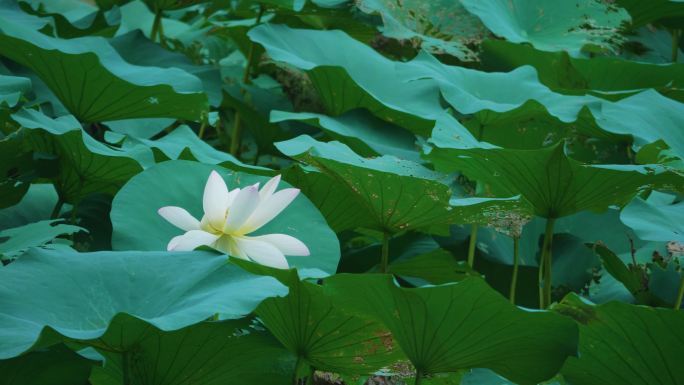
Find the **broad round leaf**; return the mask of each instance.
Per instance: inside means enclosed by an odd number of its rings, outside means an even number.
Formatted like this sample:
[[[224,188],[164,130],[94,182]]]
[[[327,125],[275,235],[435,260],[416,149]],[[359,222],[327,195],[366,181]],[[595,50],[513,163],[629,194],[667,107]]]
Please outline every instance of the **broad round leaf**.
[[[417,163],[388,156],[366,159],[353,152],[350,148],[339,142],[319,142],[308,136],[303,135],[275,145],[286,155],[315,166],[330,177],[335,183],[335,194],[350,196],[336,201],[348,203],[353,200],[356,206],[364,208],[363,219],[352,224],[358,227],[364,227],[380,231],[394,233],[406,230],[458,223],[486,223],[498,214],[509,210],[522,211],[526,209],[517,197],[501,199],[477,198],[451,199],[452,193],[446,182],[446,175],[435,172]],[[302,174],[305,178],[305,185],[317,183],[318,177],[311,180],[306,179],[307,174]],[[345,215],[346,211],[338,211],[338,215]]]
[[[247,385],[257,383],[267,385],[282,385],[282,379],[291,377],[295,366],[295,357],[280,345],[276,339],[261,327],[250,326],[249,319],[239,320],[200,322],[178,330],[164,331],[136,318],[121,314],[114,319],[106,333],[98,339],[77,341],[84,345],[94,347],[105,357],[104,367],[95,369],[93,376],[104,383],[122,378],[122,366],[126,365],[131,385],[167,385],[181,382],[189,384],[218,385],[226,384]]]
[[[360,313],[346,312],[338,307],[334,298],[326,295],[321,286],[304,281],[300,281],[296,275],[290,279],[290,293],[285,297],[267,299],[257,308],[256,313],[265,325],[286,348],[318,370],[349,374],[371,374],[400,360],[403,356],[388,330],[379,322]]]
[[[562,372],[566,379],[573,384],[600,385],[612,385],[616,384],[635,385],[667,384],[678,385],[684,384],[684,373],[681,369],[681,353],[684,349],[684,312],[670,309],[650,308],[615,302],[594,306],[574,294],[563,301],[555,310],[573,318],[578,322],[580,329],[580,353],[578,357],[571,357],[564,366]]]
[[[48,350],[37,351],[8,360],[0,360],[0,385],[87,385],[92,366],[97,363],[88,360],[62,345],[58,345]]]
[[[157,213],[158,209],[165,206],[181,206],[198,219],[203,215],[202,198],[205,185],[211,171],[215,170],[221,174],[229,189],[252,185],[259,182],[263,185],[269,178],[265,177],[230,171],[218,166],[214,166],[188,161],[169,161],[154,166],[133,178],[122,188],[113,201],[111,216],[113,227],[113,248],[117,250],[165,250],[170,239],[184,232],[170,224]],[[327,225],[324,218],[307,198],[301,194],[288,207],[273,220],[251,235],[282,233],[293,236],[305,243],[311,252],[311,256],[286,257],[292,267],[318,269],[332,275],[336,270],[340,255],[339,244],[336,236]],[[290,187],[287,183],[281,182],[279,189]]]
[[[455,284],[409,289],[397,287],[390,275],[354,275],[342,274],[325,280],[323,287],[339,299],[340,305],[370,314],[383,322],[390,330],[413,365],[424,374],[451,372],[472,368],[488,368],[517,383],[524,385],[533,385],[554,376],[568,356],[576,355],[578,332],[573,322],[548,312],[533,312],[520,309],[512,305],[503,297],[492,289],[480,278],[471,277]]]
[[[98,37],[86,37],[66,40],[53,38],[28,28],[0,15],[0,52],[6,57],[35,71],[73,115],[86,122],[149,117],[165,117],[194,120],[198,120],[208,107],[207,96],[201,92],[202,86],[199,79],[179,69],[135,66],[124,61],[105,39]]]
[[[223,318],[237,318],[248,314],[266,297],[286,295],[288,289],[272,277],[256,276],[226,262],[225,258],[204,252],[114,252],[80,253],[32,249],[15,262],[0,270],[0,359],[14,357],[26,351],[37,342],[47,327],[65,337],[81,340],[96,339],[103,335],[116,315],[122,313],[138,318],[163,330],[176,330],[201,321],[217,313]]]
[[[462,0],[461,2],[466,9],[480,18],[485,26],[499,36],[516,43],[527,42],[539,49],[547,51],[557,51],[566,50],[577,57],[585,45],[592,45],[607,49],[613,49],[613,45],[620,42],[621,37],[619,33],[621,26],[631,20],[627,11],[612,4],[596,0],[557,1],[535,0],[513,0],[509,1],[489,0]]]
[[[449,171],[460,170],[470,178],[486,184],[492,192],[506,196],[520,194],[533,205],[536,215],[549,218],[558,218],[585,210],[604,211],[611,205],[625,205],[642,189],[663,187],[676,191],[684,191],[684,177],[666,168],[656,165],[602,165],[584,164],[565,155],[564,146],[560,143],[552,147],[536,150],[480,149],[465,150],[435,147],[428,156],[435,164],[438,169]]]

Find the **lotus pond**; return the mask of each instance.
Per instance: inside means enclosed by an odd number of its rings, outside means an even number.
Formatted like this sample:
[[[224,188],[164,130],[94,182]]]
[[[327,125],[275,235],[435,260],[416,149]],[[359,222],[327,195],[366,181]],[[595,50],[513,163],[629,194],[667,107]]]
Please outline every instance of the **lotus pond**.
[[[0,385],[538,385],[684,385],[684,313],[681,309],[684,289],[684,2],[676,0],[29,0],[0,0]]]

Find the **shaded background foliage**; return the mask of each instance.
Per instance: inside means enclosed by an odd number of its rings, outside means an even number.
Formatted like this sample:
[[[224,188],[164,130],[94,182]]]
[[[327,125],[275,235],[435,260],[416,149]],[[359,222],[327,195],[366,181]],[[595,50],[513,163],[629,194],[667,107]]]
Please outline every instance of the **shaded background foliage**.
[[[684,384],[678,361],[684,353],[683,273],[684,107],[682,40],[684,5],[681,1],[401,0],[0,0],[0,384],[45,385],[395,383],[436,384]],[[171,204],[189,208],[197,216],[203,183],[211,170],[220,171],[231,189],[279,175],[303,194],[263,231],[294,234],[308,245],[312,256],[288,258],[292,270],[278,270],[203,250],[179,253],[163,251],[174,230],[155,214],[160,205]]]

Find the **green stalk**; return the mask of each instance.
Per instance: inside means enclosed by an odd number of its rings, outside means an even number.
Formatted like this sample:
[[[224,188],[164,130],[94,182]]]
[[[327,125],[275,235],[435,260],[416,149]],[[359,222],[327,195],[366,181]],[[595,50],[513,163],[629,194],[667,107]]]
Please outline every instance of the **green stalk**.
[[[163,27],[162,12],[160,9],[159,13],[160,17],[159,18],[159,23],[158,32],[160,45],[164,48],[166,48],[166,42]]]
[[[380,272],[384,274],[385,272],[386,274],[388,270],[389,258],[389,233],[384,231],[383,235],[382,246],[381,257]]]
[[[679,42],[679,41],[681,34],[681,30],[679,29],[673,29],[672,32],[672,48],[671,55],[673,64],[674,63],[676,63],[678,58]]]
[[[258,165],[260,154],[259,148],[257,145],[255,156],[253,163],[254,166]]]
[[[417,369],[416,371],[416,375],[414,383],[414,385],[420,385],[421,382],[423,377],[423,374],[421,370]]]
[[[554,218],[548,218],[546,224],[544,240],[542,250],[542,266],[539,268],[543,268],[543,278],[540,282],[540,290],[542,290],[540,308],[543,309],[547,308],[551,303],[551,288],[552,276],[551,272],[552,268],[552,250],[553,232],[555,220]],[[541,271],[539,276],[542,277]]]
[[[312,369],[306,361],[298,357],[296,362],[295,371],[293,375],[292,384],[295,385],[308,385],[309,381],[309,374],[303,377],[299,377],[305,370],[307,374],[308,373],[313,373]]]
[[[240,113],[236,110],[234,118],[235,118],[232,131],[230,151],[231,155],[238,157],[238,153],[240,146],[241,134]],[[250,40],[247,57],[247,61],[242,80],[244,84],[251,84],[250,71],[253,64],[255,47],[254,43]],[[259,24],[265,10],[265,6],[260,6],[255,25]]]
[[[162,12],[160,9],[156,9],[155,12],[155,16],[153,21],[152,28],[150,34],[150,38],[152,41],[156,41],[157,36],[159,32],[162,20]]]
[[[198,136],[201,140],[203,138],[206,128],[208,119],[204,117],[203,116],[201,123],[198,134]]]
[[[683,273],[680,283],[677,296],[674,307],[675,310],[679,310],[682,304],[682,303],[684,296],[684,275]]]
[[[240,139],[241,132],[240,115],[239,111],[235,111],[234,120],[231,135],[230,150],[230,154],[238,158],[239,158]]]
[[[519,265],[519,237],[513,237],[513,269],[510,290],[509,298],[511,303],[515,305],[516,292],[517,288],[517,284]]]
[[[51,219],[57,219],[65,202],[64,201],[61,197],[58,197],[58,200],[55,205],[51,213],[50,218]]]
[[[477,234],[478,226],[475,224],[471,225],[471,229],[469,241],[469,245],[467,259],[468,266],[472,268],[474,266],[475,252],[477,240]]]
[[[545,260],[544,258],[543,251],[542,249],[542,254],[539,259],[538,280],[539,302],[539,307],[540,309],[544,309],[544,292],[543,288],[544,270]]]

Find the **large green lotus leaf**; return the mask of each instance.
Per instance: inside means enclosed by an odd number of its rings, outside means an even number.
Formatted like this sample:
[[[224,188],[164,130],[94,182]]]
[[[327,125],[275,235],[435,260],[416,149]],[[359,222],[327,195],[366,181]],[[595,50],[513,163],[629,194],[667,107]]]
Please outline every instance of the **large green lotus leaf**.
[[[127,119],[102,122],[110,131],[105,132],[105,138],[111,132],[113,132],[128,136],[148,139],[161,133],[165,129],[173,125],[176,120],[169,118],[141,118],[139,119]]]
[[[265,24],[252,29],[247,35],[255,42],[261,44],[272,59],[305,71],[313,83],[328,113],[338,115],[356,108],[366,108],[375,115],[402,126],[414,125],[416,130],[427,133],[431,125],[426,119],[440,111],[435,107],[439,96],[432,87],[408,87],[397,79],[394,63],[390,60],[385,58],[366,45],[353,39],[341,31],[320,31],[289,28],[283,25]],[[373,74],[366,70],[371,67],[376,68],[377,72]],[[310,43],[305,45],[295,43],[304,39]],[[410,104],[406,102],[408,98],[414,101]]]
[[[403,64],[387,59],[368,46],[337,30],[326,31],[299,29],[293,29],[284,25],[266,24],[253,28],[248,35],[253,41],[263,45],[271,59],[305,71],[318,91],[321,100],[329,114],[336,115],[358,108],[365,108],[378,117],[382,119],[405,128],[417,134],[427,136],[436,123],[440,121],[458,131],[461,141],[476,147],[477,141],[454,119],[441,108],[439,90],[429,81],[416,81],[408,84],[398,69]],[[304,40],[308,44],[298,44]]]
[[[470,277],[458,283],[414,289],[399,288],[390,275],[353,275],[343,274],[326,279],[323,288],[339,298],[340,305],[375,316],[388,327],[413,365],[424,374],[451,372],[472,368],[488,368],[519,384],[536,384],[555,375],[567,357],[576,354],[578,333],[573,322],[548,312],[533,312],[523,310],[512,305],[502,296],[494,291],[480,278]]]
[[[176,52],[172,52],[163,48],[159,45],[146,38],[144,34],[139,30],[134,30],[116,37],[110,40],[111,45],[121,56],[125,61],[133,65],[166,68],[178,68],[200,79],[202,83],[202,88],[212,106],[217,106],[221,103],[222,95],[222,80],[219,70],[216,66],[195,64],[186,56]]]
[[[222,318],[238,318],[250,313],[264,298],[287,294],[287,289],[273,278],[256,276],[226,262],[225,257],[205,252],[142,252],[138,251],[83,253],[31,249],[19,259],[0,270],[0,359],[11,358],[26,351],[43,337],[48,341],[50,334],[44,329],[49,328],[64,337],[79,340],[98,339],[105,334],[113,317],[123,312],[164,330],[176,330],[201,321],[217,313]],[[123,339],[135,336],[124,333]]]
[[[207,96],[201,92],[202,86],[197,78],[179,69],[134,66],[124,61],[105,39],[96,37],[86,37],[67,40],[50,37],[5,18],[1,18],[0,37],[0,50],[4,56],[35,71],[73,115],[82,121],[89,122],[147,117],[166,117],[198,121],[208,108]]]
[[[93,5],[75,0],[62,0],[58,1],[40,1],[20,2],[19,4],[26,13],[38,16],[44,19],[52,19],[50,25],[41,30],[41,32],[63,38],[73,38],[91,35],[109,37],[113,35],[118,27],[118,22],[119,16],[116,12],[107,13],[98,9]]]
[[[299,165],[293,165],[283,171],[283,177],[289,183],[300,188],[303,194],[308,197],[321,212],[325,218],[329,226],[336,232],[358,228],[372,227],[372,221],[365,207],[360,205],[354,195],[347,192],[346,185],[328,174],[319,171],[311,167],[303,167]]]
[[[488,40],[483,43],[482,61],[485,69],[491,71],[510,71],[520,66],[531,65],[538,71],[540,81],[555,91],[571,93],[592,93],[597,96],[613,95],[620,91],[631,94],[640,89],[655,88],[672,98],[683,100],[684,96],[680,90],[684,87],[684,73],[681,69],[683,64],[672,64],[662,65],[626,60],[614,57],[572,58],[565,52],[543,52],[526,45],[497,40]],[[646,72],[650,76],[642,76]],[[601,91],[609,93],[603,95]]]
[[[636,144],[643,145],[657,141],[661,139],[669,146],[674,154],[684,160],[684,131],[680,129],[684,123],[684,104],[675,101],[664,96],[653,90],[648,90],[614,103],[605,103],[597,117],[598,124],[605,130],[616,133],[632,135],[635,139]]]
[[[89,385],[88,381],[94,362],[88,360],[62,345],[58,345],[51,348],[37,351],[18,357],[6,360],[0,360],[0,385]]]
[[[382,368],[390,365],[401,359],[403,355],[390,334],[382,324],[361,314],[347,312],[336,306],[336,298],[326,295],[321,286],[305,281],[300,281],[295,275],[291,281],[289,294],[285,297],[267,299],[257,308],[256,313],[264,324],[287,349],[306,363],[318,370],[349,374],[372,374]]]
[[[158,209],[165,206],[181,206],[198,219],[203,215],[202,198],[205,185],[211,171],[215,170],[223,176],[229,189],[251,185],[257,182],[265,183],[269,178],[227,170],[219,166],[214,166],[188,161],[169,161],[155,165],[131,179],[114,198],[111,214],[113,228],[112,246],[117,250],[165,250],[170,239],[183,232],[170,224],[157,213]],[[284,233],[295,237],[305,243],[311,252],[311,256],[287,256],[290,265],[303,269],[319,269],[333,275],[336,270],[340,254],[339,243],[335,234],[328,226],[322,215],[306,197],[301,194],[280,215],[252,235]],[[287,183],[281,182],[280,189],[288,187]]]
[[[283,383],[282,379],[291,377],[295,366],[294,357],[279,344],[277,340],[261,327],[249,324],[249,320],[236,320],[217,322],[200,322],[175,331],[164,331],[126,314],[115,317],[106,333],[97,339],[73,341],[99,350],[105,359],[104,368],[95,368],[91,380],[95,385],[114,383],[122,384],[124,364],[127,368],[128,382],[132,385],[163,385],[175,383],[198,383],[211,385],[230,384],[248,385],[255,383],[270,385],[279,385]]]
[[[57,175],[52,179],[60,198],[66,203],[75,203],[91,193],[101,193],[113,195],[129,178],[142,170],[140,165],[124,151],[117,150],[97,141],[82,130],[78,121],[69,115],[54,119],[48,117],[37,111],[24,109],[11,116],[24,128],[16,134],[20,136],[22,147],[28,150],[57,157]]]
[[[31,83],[30,79],[24,77],[8,76],[0,74],[0,105],[6,104],[10,107],[14,107],[18,102],[20,100],[21,96],[31,89]]]
[[[438,169],[450,172],[460,170],[470,178],[485,183],[485,189],[496,196],[520,194],[534,207],[535,214],[547,218],[558,218],[585,210],[602,211],[613,205],[625,205],[640,191],[649,188],[663,187],[680,192],[684,187],[684,179],[679,175],[659,165],[636,166],[630,165],[599,165],[583,164],[565,155],[563,143],[551,147],[537,150],[479,149],[462,150],[435,147],[428,156]]]
[[[151,39],[151,32],[156,14],[141,0],[133,0],[119,7],[120,16],[121,14],[119,29],[117,30],[116,37],[132,31],[139,30],[146,36]],[[189,35],[193,35],[193,27],[189,24],[176,18],[169,17],[165,17],[162,11],[161,25],[162,25],[164,37],[168,40],[182,40],[183,44],[190,43],[194,39],[186,40]]]
[[[278,122],[294,120],[300,121],[320,128],[333,138],[347,145],[359,155],[367,157],[386,155],[392,155],[402,159],[414,161],[420,161],[420,157],[415,145],[415,136],[399,127],[380,120],[362,111],[358,110],[349,112],[337,117],[331,117],[323,114],[309,113],[295,113],[283,111],[272,111],[270,117],[271,122]]]
[[[684,2],[677,0],[653,0],[646,2],[638,0],[617,0],[616,3],[627,10],[631,16],[631,28],[641,27],[654,22],[659,21],[667,25],[673,24],[675,28],[684,16]]]
[[[365,13],[379,14],[382,18],[385,27],[381,29],[384,36],[400,40],[418,40],[421,48],[435,54],[448,54],[454,56],[463,61],[477,61],[476,47],[487,34],[487,30],[478,18],[467,11],[461,3],[447,0],[428,1],[410,0],[400,2],[388,0],[362,0],[354,4]]]
[[[33,15],[23,12],[16,0],[0,0],[0,18],[7,18],[27,27],[37,30],[46,26],[49,22],[49,21]]]
[[[516,198],[504,199],[473,198],[451,199],[452,192],[445,183],[445,175],[430,170],[416,163],[389,156],[367,159],[360,156],[340,142],[319,142],[308,136],[303,135],[294,139],[276,144],[279,150],[289,156],[307,163],[316,167],[336,181],[346,194],[351,195],[358,206],[365,208],[365,218],[359,225],[368,224],[371,229],[393,233],[405,230],[457,223],[487,223],[496,217],[498,213],[510,210],[524,210],[523,204]]]
[[[421,52],[416,58],[398,68],[408,85],[420,82],[433,81],[440,89],[447,102],[458,111],[464,114],[470,114],[484,110],[499,112],[509,111],[519,107],[529,100],[535,100],[540,103],[554,116],[564,122],[574,122],[584,106],[599,107],[603,100],[592,96],[582,95],[577,96],[555,93],[539,81],[536,70],[530,66],[519,67],[510,72],[485,72],[457,66],[445,65],[429,54]]]
[[[60,220],[45,220],[0,231],[0,259],[10,258],[15,258],[24,253],[28,248],[42,246],[54,240],[59,236],[71,234],[84,230],[83,228],[76,226],[60,223]]]
[[[157,140],[153,140],[131,137],[125,139],[123,147],[140,155],[137,160],[146,167],[152,166],[154,162],[179,159],[188,160],[195,160],[202,163],[219,165],[227,168],[255,173],[262,175],[270,175],[274,172],[267,168],[244,164],[228,153],[218,150],[199,138],[187,125],[181,125],[170,133]]]
[[[684,243],[684,223],[678,219],[684,217],[684,202],[673,204],[668,203],[664,204],[636,198],[629,203],[622,211],[620,217],[623,223],[630,227],[641,239],[655,241],[676,241]]]
[[[509,111],[499,112],[488,110],[479,111],[469,117],[464,119],[463,123],[475,137],[482,141],[509,149],[532,150],[550,146],[563,140],[567,142],[567,152],[575,159],[588,163],[629,163],[628,148],[633,140],[630,136],[613,133],[604,130],[599,126],[591,112],[587,108],[583,108],[577,116],[577,120],[573,122],[564,122],[550,114],[544,106],[535,100],[529,100],[519,107]],[[432,141],[438,143],[442,135],[435,129]]]
[[[31,184],[23,198],[16,205],[0,210],[0,230],[22,226],[34,222],[50,218],[51,213],[58,199],[57,194],[52,184]]]
[[[572,384],[603,385],[615,384],[636,385],[665,384],[684,384],[684,373],[680,368],[679,352],[684,351],[684,312],[668,309],[639,306],[616,302],[595,306],[572,294],[553,310],[576,319],[580,329],[579,357],[570,357],[561,371],[564,376]]]
[[[550,2],[542,0],[514,0],[506,2],[497,0],[461,0],[462,5],[470,12],[478,16],[487,28],[495,34],[515,43],[529,43],[540,50],[549,51],[567,51],[574,56],[578,56],[584,47],[588,45],[610,50],[621,41],[620,29],[631,20],[627,11],[612,4],[596,0],[583,0]]]

